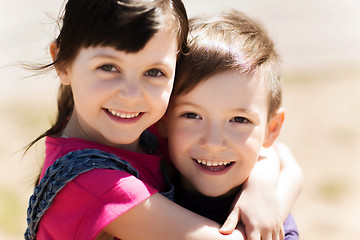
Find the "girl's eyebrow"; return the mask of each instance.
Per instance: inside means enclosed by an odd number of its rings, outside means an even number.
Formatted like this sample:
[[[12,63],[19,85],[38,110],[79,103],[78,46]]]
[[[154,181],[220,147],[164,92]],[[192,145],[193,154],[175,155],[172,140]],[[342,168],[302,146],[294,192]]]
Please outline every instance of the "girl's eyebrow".
[[[121,60],[121,59],[117,57],[110,54],[102,53],[98,53],[96,54],[89,59],[105,58],[117,60]]]
[[[111,54],[103,53],[98,53],[96,54],[90,58],[91,60],[94,59],[99,59],[99,58],[115,60],[120,61],[122,61],[122,58],[120,58]],[[164,60],[151,63],[150,65],[155,66],[167,66],[171,64],[171,61],[167,59],[164,59]],[[126,58],[126,57],[127,56],[123,57]]]

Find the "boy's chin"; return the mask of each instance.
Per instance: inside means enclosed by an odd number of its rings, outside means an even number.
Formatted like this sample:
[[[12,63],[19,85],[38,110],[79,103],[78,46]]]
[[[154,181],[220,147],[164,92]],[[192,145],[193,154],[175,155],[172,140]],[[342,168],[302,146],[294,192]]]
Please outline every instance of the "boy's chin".
[[[214,189],[198,189],[197,191],[203,195],[209,197],[217,197],[225,195],[230,191],[225,191],[222,189],[218,190]]]
[[[182,182],[183,186],[184,187],[188,190],[187,191],[203,195],[209,197],[216,197],[221,196],[227,193],[229,191],[224,191],[224,188],[222,188],[218,190],[210,185],[205,186],[199,185],[196,182],[192,183],[191,181],[187,181],[184,177]]]

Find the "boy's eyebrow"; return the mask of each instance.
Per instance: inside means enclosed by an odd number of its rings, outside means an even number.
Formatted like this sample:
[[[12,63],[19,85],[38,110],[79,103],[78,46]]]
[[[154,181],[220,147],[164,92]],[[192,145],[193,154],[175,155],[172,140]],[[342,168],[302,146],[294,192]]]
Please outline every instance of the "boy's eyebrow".
[[[189,105],[194,107],[198,107],[198,105],[192,102],[184,101],[185,100],[181,100],[179,101],[175,101],[175,104],[173,106],[175,107],[183,105]]]
[[[237,108],[233,110],[236,110],[234,111],[245,112],[251,114],[251,113],[255,113],[255,111],[250,110],[252,109],[241,108]]]
[[[259,112],[253,111],[249,109],[239,108],[237,110],[236,108],[234,112],[242,112],[247,114],[247,115],[255,117],[259,115]]]
[[[186,105],[194,107],[202,108],[200,106],[195,103],[184,100],[179,100],[181,101],[176,101],[174,105],[172,106],[175,107]],[[231,110],[234,112],[243,112],[247,114],[254,115],[258,115],[258,112],[254,111],[250,110],[252,109],[240,108],[236,108]]]

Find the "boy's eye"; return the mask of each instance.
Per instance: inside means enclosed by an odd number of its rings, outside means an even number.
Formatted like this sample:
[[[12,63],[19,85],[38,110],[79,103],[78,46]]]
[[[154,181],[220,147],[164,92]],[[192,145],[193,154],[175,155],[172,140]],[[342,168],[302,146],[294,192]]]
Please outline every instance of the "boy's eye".
[[[118,72],[118,69],[113,65],[109,64],[105,64],[97,68],[99,69],[106,72]]]
[[[146,71],[145,76],[154,77],[160,77],[165,75],[163,72],[157,69],[153,69]]]
[[[238,116],[233,118],[229,121],[232,122],[247,124],[252,122],[251,121],[244,117],[243,117]]]
[[[191,119],[202,119],[200,116],[195,113],[189,112],[190,113],[185,113],[180,116]]]

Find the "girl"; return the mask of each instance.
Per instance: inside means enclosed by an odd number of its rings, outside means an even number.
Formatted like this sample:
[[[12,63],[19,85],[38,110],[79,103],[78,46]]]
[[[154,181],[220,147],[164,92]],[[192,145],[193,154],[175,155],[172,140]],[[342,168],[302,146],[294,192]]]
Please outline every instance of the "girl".
[[[188,29],[186,12],[181,0],[122,0],[68,0],[62,20],[62,28],[55,42],[51,44],[50,51],[54,62],[39,69],[55,68],[61,82],[58,101],[58,115],[55,123],[51,128],[32,142],[29,147],[46,136],[46,157],[40,177],[41,180],[30,200],[28,212],[28,227],[25,239],[99,239],[112,236],[122,239],[243,239],[243,234],[237,230],[228,236],[220,234],[216,223],[184,209],[164,197],[160,192],[171,193],[172,188],[164,181],[160,166],[160,157],[157,153],[156,138],[147,129],[160,119],[166,111],[173,83],[177,56],[182,52]]]

